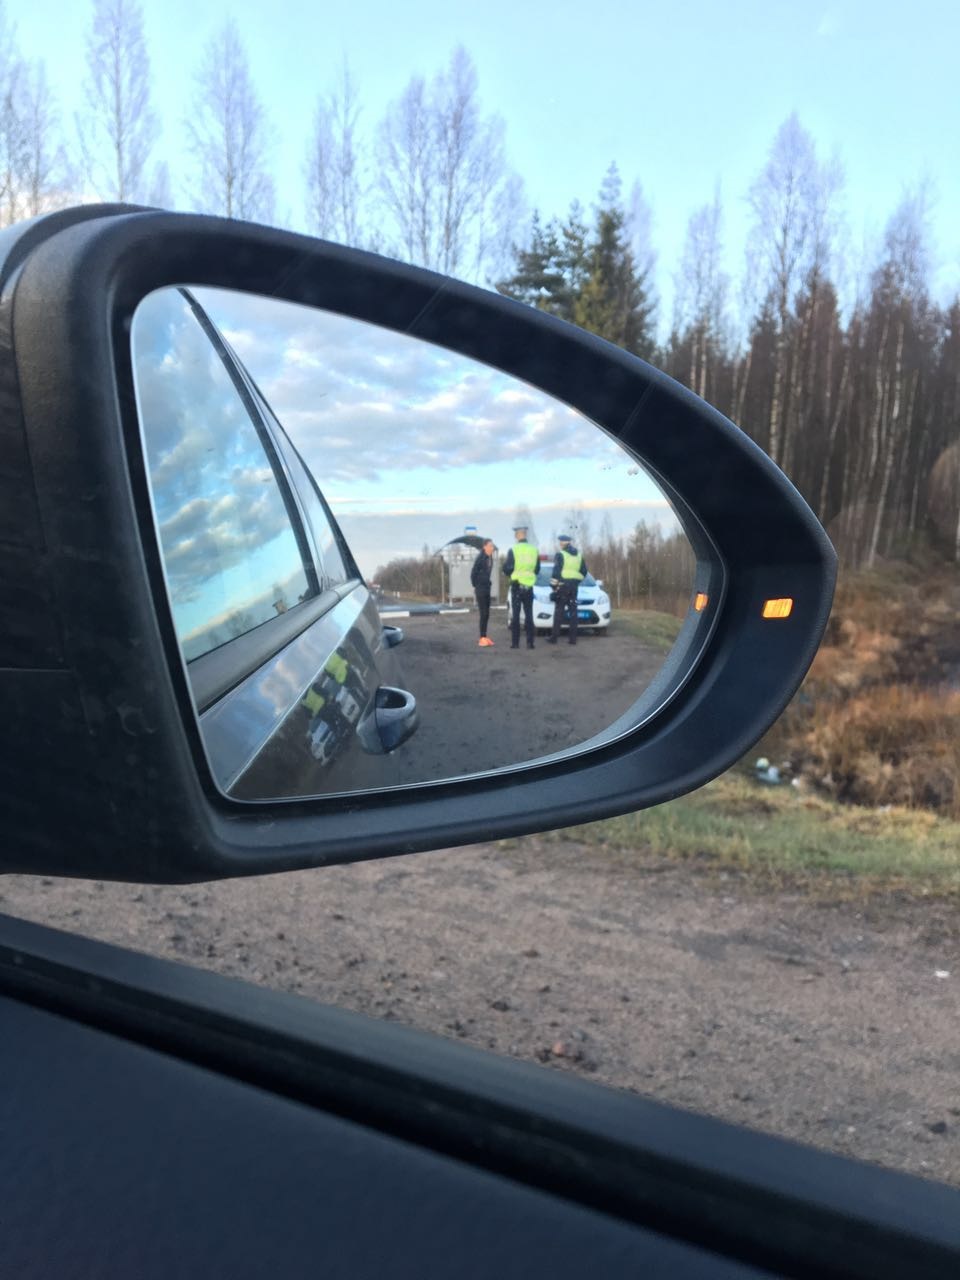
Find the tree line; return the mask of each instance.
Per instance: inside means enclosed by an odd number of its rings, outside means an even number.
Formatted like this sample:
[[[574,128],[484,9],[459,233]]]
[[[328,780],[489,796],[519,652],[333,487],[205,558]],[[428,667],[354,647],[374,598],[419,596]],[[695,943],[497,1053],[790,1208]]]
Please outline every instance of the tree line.
[[[567,514],[562,527],[571,533],[593,576],[601,580],[615,608],[648,608],[682,616],[689,606],[695,566],[692,549],[686,537],[678,529],[665,533],[659,524],[639,521],[628,535],[616,535],[609,515],[604,514],[596,531],[588,513],[578,509]],[[377,569],[373,580],[383,592],[440,601],[445,579],[440,553],[424,545],[419,556],[395,557]],[[543,553],[556,551],[556,536],[542,545],[538,543],[532,514],[527,507],[522,510],[533,541]]]
[[[614,167],[601,190],[589,236],[579,206],[545,224],[535,217],[527,241],[515,250],[513,269],[497,286],[503,293],[571,321],[650,360],[724,412],[755,439],[794,481],[830,532],[847,567],[872,567],[880,557],[903,555],[923,543],[960,562],[960,298],[940,307],[930,298],[928,207],[924,188],[906,193],[886,224],[879,252],[845,307],[838,280],[845,267],[840,199],[844,177],[837,161],[821,161],[813,139],[794,114],[778,129],[765,162],[748,192],[751,222],[742,296],[749,323],[740,337],[733,322],[733,284],[723,267],[723,217],[719,194],[690,216],[676,282],[674,314],[666,341],[658,344],[647,264],[635,254]]]
[[[527,218],[522,178],[508,164],[504,121],[482,108],[476,70],[468,53],[460,47],[432,77],[413,76],[377,122],[367,122],[357,86],[346,62],[333,88],[317,96],[302,156],[307,228],[321,235],[471,279],[584,327],[657,364],[740,424],[793,479],[832,534],[846,564],[865,567],[927,541],[960,562],[960,297],[943,307],[931,299],[928,200],[923,187],[907,192],[889,218],[878,251],[853,283],[844,225],[842,166],[821,156],[795,114],[782,123],[746,195],[751,227],[742,279],[737,284],[725,270],[723,206],[719,190],[690,216],[675,279],[670,325],[659,323],[649,205],[638,182],[626,196],[613,164],[590,211],[576,201],[564,216]],[[259,94],[246,47],[233,18],[214,31],[198,58],[180,131],[184,172],[173,175],[157,155],[163,124],[155,107],[142,5],[136,0],[93,0],[83,52],[82,102],[73,119],[65,121],[41,61],[25,58],[0,7],[0,225],[89,197],[182,207],[267,222],[275,220],[277,198],[271,163],[277,133]]]
[[[406,597],[422,598],[438,602],[442,599],[445,575],[440,555],[424,543],[419,556],[412,555],[395,557],[377,568],[372,580],[373,584],[382,591]]]

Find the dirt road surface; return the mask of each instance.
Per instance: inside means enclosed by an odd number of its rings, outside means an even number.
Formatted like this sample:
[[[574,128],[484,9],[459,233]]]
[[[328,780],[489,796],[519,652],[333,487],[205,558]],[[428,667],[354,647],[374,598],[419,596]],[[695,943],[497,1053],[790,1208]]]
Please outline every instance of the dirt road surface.
[[[470,1042],[479,1046],[860,1158],[960,1184],[960,926],[955,906],[931,901],[820,903],[792,894],[763,895],[737,879],[578,845],[529,839],[319,871],[185,888],[147,888],[22,877],[0,879],[0,910]]]
[[[406,637],[396,652],[404,687],[416,696],[422,719],[415,735],[390,757],[390,784],[434,780],[505,767],[578,746],[619,719],[640,696],[664,663],[664,651],[643,644],[614,623],[606,636],[583,634],[574,648],[562,637],[555,647],[538,637],[534,650],[510,648],[505,609],[493,610],[489,631],[495,643],[493,648],[479,648],[477,612],[436,614],[397,619]]]

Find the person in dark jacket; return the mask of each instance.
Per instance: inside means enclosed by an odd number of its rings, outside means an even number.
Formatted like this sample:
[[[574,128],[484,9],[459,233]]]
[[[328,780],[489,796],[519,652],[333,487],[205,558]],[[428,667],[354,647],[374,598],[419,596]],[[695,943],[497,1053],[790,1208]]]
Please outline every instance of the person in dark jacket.
[[[558,537],[559,550],[554,561],[551,582],[555,595],[555,608],[551,634],[547,642],[556,644],[565,611],[569,613],[568,643],[575,646],[577,640],[578,612],[577,598],[579,586],[587,574],[586,562],[567,534]]]
[[[493,565],[494,544],[491,539],[486,539],[471,568],[471,583],[474,588],[479,616],[479,625],[480,637],[478,643],[480,647],[493,647],[494,641],[487,635],[491,601],[491,584]]]

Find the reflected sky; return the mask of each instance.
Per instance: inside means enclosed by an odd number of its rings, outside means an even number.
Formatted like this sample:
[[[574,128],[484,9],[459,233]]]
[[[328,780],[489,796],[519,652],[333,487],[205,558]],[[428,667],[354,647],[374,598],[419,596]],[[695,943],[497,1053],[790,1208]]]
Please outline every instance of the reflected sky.
[[[671,510],[653,481],[615,442],[575,411],[514,378],[415,338],[328,313],[271,299],[200,288],[193,292],[246,366],[312,470],[367,576],[392,556],[419,554],[425,544],[434,550],[473,523],[503,546],[512,540],[510,527],[519,506],[529,507],[540,542],[546,547],[569,522],[569,513],[580,510],[595,535],[603,524],[616,536],[629,532],[640,519],[676,528]]]
[[[136,310],[132,338],[137,398],[156,517],[176,626],[187,657],[192,658],[265,621],[295,604],[308,590],[307,577],[276,478],[260,438],[220,358],[181,293],[170,289],[153,294]]]

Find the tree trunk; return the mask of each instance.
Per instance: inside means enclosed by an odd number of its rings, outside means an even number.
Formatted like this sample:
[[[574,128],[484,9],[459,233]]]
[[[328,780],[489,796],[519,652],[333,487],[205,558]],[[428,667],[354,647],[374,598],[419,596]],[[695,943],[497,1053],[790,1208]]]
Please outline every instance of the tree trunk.
[[[785,335],[782,326],[777,338],[774,377],[774,383],[770,406],[767,450],[771,459],[779,465],[781,456],[781,421],[782,409],[781,400],[785,369],[784,369],[786,349]]]
[[[834,448],[846,397],[846,389],[850,372],[852,343],[848,342],[834,409],[828,418],[828,430],[823,463],[817,515],[822,520],[826,518],[827,505]],[[828,413],[831,406],[830,394],[828,389],[827,400]],[[833,362],[830,358],[828,366]]]
[[[753,349],[752,342],[748,347],[743,366],[742,380],[739,390],[739,396],[735,408],[733,419],[737,425],[743,428],[743,414],[747,387],[751,368]]]
[[[866,566],[869,570],[874,567],[882,522],[884,518],[898,435],[902,397],[902,361],[904,337],[904,323],[902,317],[899,323],[894,366],[893,387],[893,399],[887,429],[885,433],[885,446],[881,481],[866,560]]]

